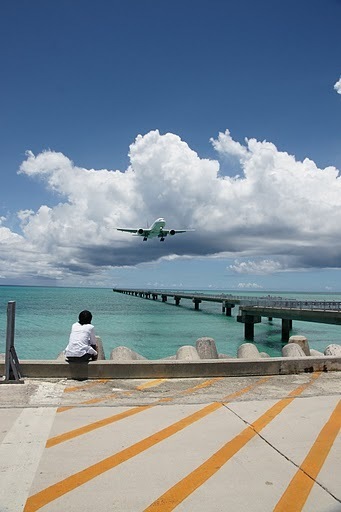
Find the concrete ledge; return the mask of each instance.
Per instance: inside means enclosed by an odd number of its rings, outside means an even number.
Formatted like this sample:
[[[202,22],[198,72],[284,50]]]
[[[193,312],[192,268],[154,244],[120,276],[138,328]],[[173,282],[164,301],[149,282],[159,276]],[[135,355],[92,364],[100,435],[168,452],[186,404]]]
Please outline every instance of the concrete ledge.
[[[178,361],[171,360],[157,361],[142,361],[138,360],[126,362],[98,361],[88,363],[68,363],[58,360],[20,360],[20,367],[23,378],[54,378],[95,379],[104,378],[113,379],[118,378],[122,379],[139,378],[186,378],[244,376],[280,375],[307,373],[318,371],[328,372],[333,371],[341,371],[341,358],[333,356],[313,357],[306,357],[294,358],[270,358],[253,360],[243,359],[222,360]],[[0,362],[0,375],[4,375],[5,371],[4,362]]]

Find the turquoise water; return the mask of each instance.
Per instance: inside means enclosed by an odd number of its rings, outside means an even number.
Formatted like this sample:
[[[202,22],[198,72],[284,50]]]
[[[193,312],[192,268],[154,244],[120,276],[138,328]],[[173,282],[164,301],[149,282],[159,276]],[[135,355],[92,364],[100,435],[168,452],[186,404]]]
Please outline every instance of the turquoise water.
[[[233,308],[233,317],[227,317],[221,313],[221,305],[217,303],[200,303],[200,311],[195,311],[191,300],[182,300],[180,306],[175,306],[173,300],[164,303],[116,293],[109,289],[34,287],[0,286],[0,353],[4,353],[7,321],[7,301],[16,301],[15,334],[15,347],[19,359],[54,359],[65,347],[67,343],[71,324],[77,320],[80,310],[87,309],[92,312],[95,331],[102,339],[106,357],[109,358],[111,350],[117,346],[124,345],[150,359],[158,359],[175,354],[178,348],[183,345],[194,345],[197,338],[204,336],[214,337],[219,352],[235,356],[239,345],[244,343],[244,325],[236,322],[238,307]],[[323,351],[330,343],[341,343],[341,327],[307,322],[293,322],[292,334],[302,334],[307,337],[311,347]],[[260,351],[266,351],[272,356],[281,356],[281,321],[275,318],[271,323],[264,319],[262,323],[255,325],[255,336],[254,340]],[[300,300],[332,300],[341,301],[341,294],[271,293],[273,295]],[[224,290],[224,293],[253,296],[264,296],[268,293],[243,293]]]

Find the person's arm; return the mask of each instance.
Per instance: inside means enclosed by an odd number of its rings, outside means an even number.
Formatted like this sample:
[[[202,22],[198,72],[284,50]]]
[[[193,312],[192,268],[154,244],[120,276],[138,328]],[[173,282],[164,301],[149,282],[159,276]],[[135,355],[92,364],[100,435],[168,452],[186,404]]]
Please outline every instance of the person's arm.
[[[93,346],[97,346],[97,341],[95,335],[94,326],[91,326],[91,328],[89,334],[89,344]]]
[[[93,360],[96,360],[98,356],[97,347],[97,341],[95,336],[94,327],[92,326],[89,334],[90,342],[89,340],[90,346],[88,352],[89,353],[93,356]]]
[[[98,348],[97,347],[96,345],[89,345],[89,347],[87,351],[87,353],[89,353],[91,355],[95,356],[97,358],[98,353],[97,352],[94,347]]]

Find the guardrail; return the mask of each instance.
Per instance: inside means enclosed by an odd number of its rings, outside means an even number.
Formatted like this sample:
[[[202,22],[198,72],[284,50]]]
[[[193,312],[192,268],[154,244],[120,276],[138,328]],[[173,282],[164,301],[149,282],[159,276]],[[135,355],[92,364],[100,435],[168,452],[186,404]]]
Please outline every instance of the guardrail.
[[[312,301],[282,300],[272,300],[262,299],[254,300],[256,299],[247,300],[247,299],[240,302],[240,306],[247,306],[264,307],[282,309],[308,310],[331,311],[341,312],[341,302],[337,301]]]

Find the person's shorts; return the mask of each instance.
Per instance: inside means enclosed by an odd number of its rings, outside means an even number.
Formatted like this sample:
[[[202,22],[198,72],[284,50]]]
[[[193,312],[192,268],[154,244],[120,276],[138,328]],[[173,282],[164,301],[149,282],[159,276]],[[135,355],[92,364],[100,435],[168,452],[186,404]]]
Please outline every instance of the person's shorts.
[[[92,355],[87,353],[82,356],[78,357],[67,356],[66,359],[67,362],[87,362],[91,360],[92,360]]]

